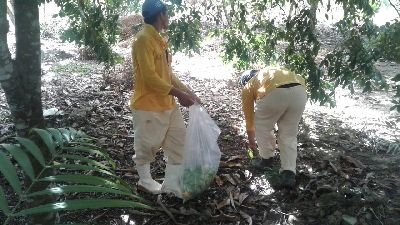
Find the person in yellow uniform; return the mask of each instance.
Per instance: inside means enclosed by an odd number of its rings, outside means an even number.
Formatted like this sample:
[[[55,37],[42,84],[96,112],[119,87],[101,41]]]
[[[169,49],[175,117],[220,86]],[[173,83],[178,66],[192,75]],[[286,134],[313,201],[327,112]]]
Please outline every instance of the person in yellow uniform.
[[[135,154],[133,157],[139,177],[138,188],[154,194],[165,193],[172,193],[179,197],[181,192],[179,182],[179,178],[183,172],[182,167],[184,141],[186,129],[181,112],[175,101],[175,96],[182,106],[188,107],[201,100],[172,73],[171,64],[171,57],[168,51],[167,42],[159,33],[168,28],[168,17],[166,4],[159,0],[145,0],[142,6],[142,13],[145,23],[142,30],[137,34],[132,44],[132,57],[135,79],[135,87],[130,106],[133,112],[133,117],[135,137],[134,144]],[[162,185],[152,178],[150,170],[150,163],[155,160],[155,155],[162,146],[167,162],[164,181]]]
[[[259,154],[260,158],[253,161],[253,166],[259,169],[263,169],[272,165],[275,154],[276,141],[274,135],[274,127],[276,123],[278,127],[278,141],[281,165],[280,170],[280,183],[282,187],[291,188],[295,186],[296,161],[297,157],[297,142],[298,126],[302,116],[307,100],[305,81],[302,77],[291,71],[278,67],[267,67],[261,70],[253,70],[244,72],[240,78],[240,82],[243,86],[242,95],[243,112],[245,117],[249,148],[256,150],[258,144]]]

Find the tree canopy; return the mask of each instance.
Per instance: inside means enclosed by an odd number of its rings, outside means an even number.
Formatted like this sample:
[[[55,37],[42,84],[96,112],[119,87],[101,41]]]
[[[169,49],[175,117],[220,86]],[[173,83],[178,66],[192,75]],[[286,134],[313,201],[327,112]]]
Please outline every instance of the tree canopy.
[[[306,1],[290,0],[253,0],[193,1],[172,0],[170,7],[171,23],[168,34],[172,51],[199,52],[201,41],[207,34],[221,38],[224,60],[233,62],[238,69],[246,69],[259,65],[279,64],[295,71],[307,79],[311,100],[325,104],[335,105],[334,96],[336,87],[340,86],[354,91],[355,86],[361,87],[364,93],[379,89],[387,90],[393,88],[396,92],[393,109],[400,111],[400,86],[395,84],[400,80],[400,74],[393,78],[394,83],[391,87],[374,65],[377,60],[382,58],[400,63],[399,47],[400,43],[399,35],[400,25],[398,19],[382,26],[375,25],[372,18],[380,7],[385,4],[391,6],[398,12],[398,3],[393,3],[389,0],[310,0]],[[111,47],[116,41],[118,16],[125,10],[140,13],[140,1],[115,0],[111,1],[74,1],[54,0],[62,9],[59,16],[68,16],[71,22],[70,28],[63,33],[65,38],[78,44],[91,47],[96,53],[99,60],[113,63],[118,62],[118,57],[113,53]],[[317,13],[325,13],[325,17],[329,18],[338,13],[344,14],[333,26],[340,38],[333,50],[321,56],[321,41],[318,37],[318,27],[325,22],[318,20]]]

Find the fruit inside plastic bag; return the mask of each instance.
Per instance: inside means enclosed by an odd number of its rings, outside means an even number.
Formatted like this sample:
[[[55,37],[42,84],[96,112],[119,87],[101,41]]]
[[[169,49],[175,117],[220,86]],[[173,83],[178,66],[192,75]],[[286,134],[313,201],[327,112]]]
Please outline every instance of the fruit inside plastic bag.
[[[203,166],[205,167],[199,166],[193,169],[185,169],[183,174],[182,183],[182,197],[185,199],[190,199],[196,196],[208,188],[210,184],[213,180],[217,172],[217,169],[211,167]]]
[[[217,140],[221,130],[218,127],[205,110],[205,109],[198,105],[194,105],[189,108],[189,123],[185,139],[184,168],[181,184],[182,194],[182,199],[187,200],[193,198],[208,188],[217,172],[219,165],[221,153],[217,143]]]

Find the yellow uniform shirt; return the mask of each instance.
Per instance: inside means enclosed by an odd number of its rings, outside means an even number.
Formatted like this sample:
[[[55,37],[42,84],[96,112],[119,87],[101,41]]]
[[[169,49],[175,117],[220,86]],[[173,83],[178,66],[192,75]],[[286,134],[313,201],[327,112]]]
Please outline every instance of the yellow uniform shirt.
[[[300,76],[290,71],[280,68],[268,67],[259,71],[257,75],[250,79],[243,89],[242,94],[242,103],[243,111],[245,116],[246,126],[247,131],[255,131],[254,124],[254,105],[255,101],[262,98],[270,93],[273,89],[285,84],[295,83],[299,83],[305,87],[305,80]],[[284,101],[284,99],[281,100]]]
[[[180,82],[172,72],[171,65],[171,57],[167,53],[167,43],[155,29],[152,25],[145,24],[142,30],[137,35],[132,44],[132,59],[135,77],[135,89],[131,99],[130,107],[132,109],[148,111],[163,111],[173,109],[176,105],[175,101],[173,96],[169,95],[170,90],[174,87],[186,92],[190,91],[185,85]]]

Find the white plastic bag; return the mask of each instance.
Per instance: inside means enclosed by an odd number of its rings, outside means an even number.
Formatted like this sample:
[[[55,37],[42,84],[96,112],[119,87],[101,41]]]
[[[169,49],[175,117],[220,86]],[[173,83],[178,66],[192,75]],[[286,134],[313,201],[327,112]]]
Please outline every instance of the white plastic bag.
[[[184,166],[184,170],[182,178],[182,198],[186,200],[190,199],[201,193],[203,191],[207,189],[217,172],[219,165],[221,154],[220,150],[217,144],[217,140],[220,133],[221,132],[219,128],[211,118],[203,107],[196,104],[189,108],[189,121],[185,141]]]

